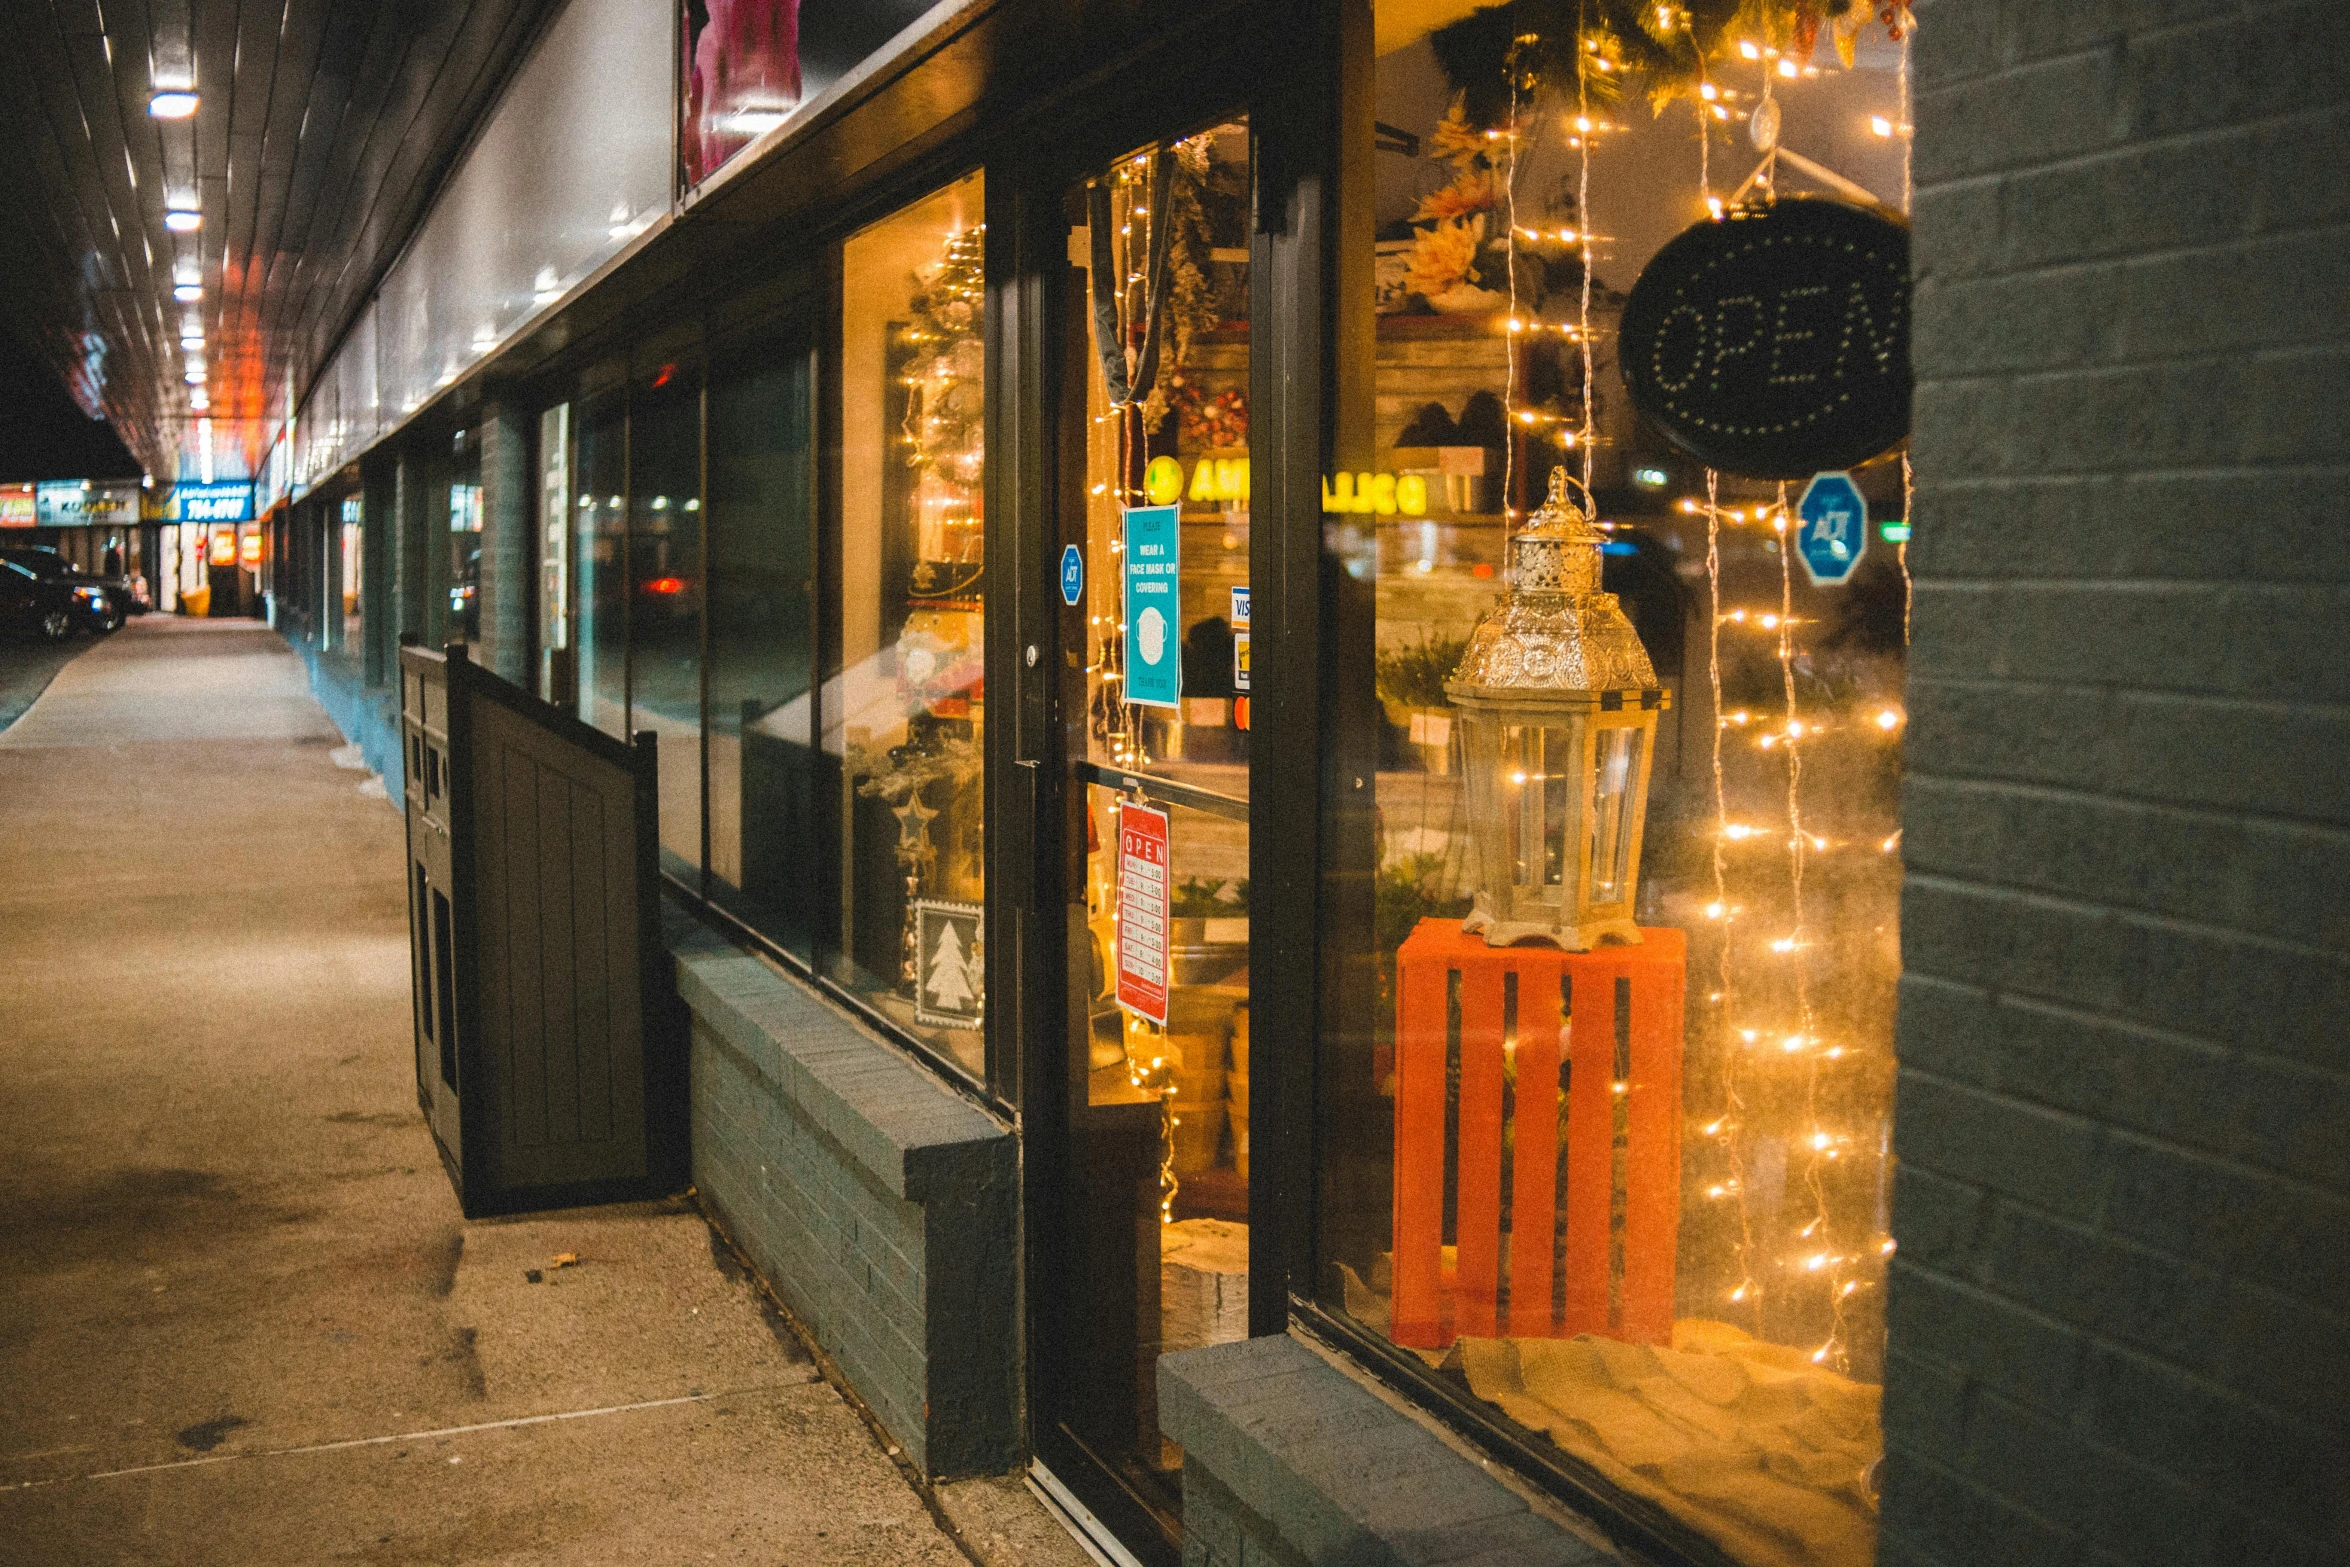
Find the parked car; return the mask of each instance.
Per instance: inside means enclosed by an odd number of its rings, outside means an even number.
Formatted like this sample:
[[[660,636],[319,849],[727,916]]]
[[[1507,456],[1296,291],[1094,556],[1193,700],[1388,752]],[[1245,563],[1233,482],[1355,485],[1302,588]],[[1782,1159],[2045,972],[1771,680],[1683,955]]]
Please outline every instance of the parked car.
[[[16,635],[35,635],[51,641],[62,641],[71,636],[77,626],[89,624],[90,615],[84,593],[99,590],[83,589],[62,578],[45,575],[13,559],[0,559],[0,629]]]
[[[47,547],[18,547],[0,549],[0,561],[66,590],[67,609],[73,623],[102,634],[117,630],[134,613],[143,610],[126,579],[96,576],[80,571],[60,553]]]

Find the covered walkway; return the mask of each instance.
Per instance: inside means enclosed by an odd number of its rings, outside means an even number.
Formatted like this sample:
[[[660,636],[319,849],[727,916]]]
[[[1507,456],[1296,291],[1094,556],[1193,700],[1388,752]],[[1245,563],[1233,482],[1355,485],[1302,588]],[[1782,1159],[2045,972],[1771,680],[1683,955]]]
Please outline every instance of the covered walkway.
[[[79,656],[0,742],[0,1410],[0,1561],[29,1563],[786,1562],[956,1563],[968,1558],[686,1205],[599,1209],[474,1224],[462,1220],[414,1101],[399,819],[304,688],[301,664],[260,624],[147,619]]]

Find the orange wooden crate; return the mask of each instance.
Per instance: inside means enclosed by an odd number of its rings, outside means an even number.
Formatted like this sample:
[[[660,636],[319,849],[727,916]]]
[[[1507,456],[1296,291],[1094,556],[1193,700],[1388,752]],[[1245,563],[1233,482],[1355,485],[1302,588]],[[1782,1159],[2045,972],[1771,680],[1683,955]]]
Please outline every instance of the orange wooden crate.
[[[1392,1339],[1405,1346],[1442,1349],[1457,1335],[1555,1337],[1595,1333],[1635,1342],[1670,1342],[1680,1193],[1681,1070],[1686,941],[1678,928],[1643,928],[1643,944],[1572,953],[1541,947],[1491,948],[1450,919],[1424,919],[1398,951]],[[1451,994],[1457,975],[1459,1076],[1455,1205],[1456,1265],[1447,1271],[1443,1259]],[[1506,999],[1514,987],[1517,1080],[1510,1230],[1502,1229]],[[1612,1247],[1619,1081],[1625,1102],[1621,1281]],[[1557,1104],[1563,1034],[1569,1063],[1563,1150]],[[1560,1163],[1564,1159],[1563,1290],[1558,1288]]]

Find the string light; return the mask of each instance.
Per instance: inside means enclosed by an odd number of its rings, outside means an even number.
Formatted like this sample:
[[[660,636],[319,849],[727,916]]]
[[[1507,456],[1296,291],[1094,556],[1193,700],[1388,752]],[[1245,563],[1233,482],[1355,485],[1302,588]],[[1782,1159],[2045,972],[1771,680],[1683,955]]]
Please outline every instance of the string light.
[[[1581,453],[1581,480],[1586,503],[1590,502],[1594,465],[1594,395],[1595,361],[1591,335],[1591,311],[1593,284],[1592,256],[1588,236],[1591,224],[1589,80],[1587,63],[1596,51],[1577,52],[1577,128],[1581,133],[1573,142],[1578,153],[1577,224],[1586,236],[1582,248],[1576,341],[1581,345],[1581,422],[1578,434]]]

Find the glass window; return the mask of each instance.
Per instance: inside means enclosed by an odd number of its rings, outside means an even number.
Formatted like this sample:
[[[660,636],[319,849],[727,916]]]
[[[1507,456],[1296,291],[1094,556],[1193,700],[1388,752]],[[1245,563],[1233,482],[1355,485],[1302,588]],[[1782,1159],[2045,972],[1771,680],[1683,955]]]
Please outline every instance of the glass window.
[[[1744,1563],[1865,1564],[1875,1549],[1897,935],[1905,579],[1897,546],[1878,541],[1846,585],[1816,588],[1781,548],[1791,488],[1705,471],[1634,414],[1613,361],[1625,293],[1662,244],[1739,192],[1758,159],[1745,122],[1767,98],[1789,148],[1898,204],[1901,47],[1868,21],[1851,59],[1677,11],[1667,35],[1522,38],[1474,19],[1429,33],[1426,6],[1380,0],[1363,213],[1341,228],[1374,251],[1338,339],[1376,395],[1339,400],[1324,496],[1326,552],[1370,592],[1335,596],[1337,744],[1359,748],[1329,773],[1375,772],[1373,800],[1328,799],[1324,842],[1339,846],[1322,1107],[1321,1298],[1480,1403],[1560,1465]],[[1902,516],[1902,461],[1891,455],[1854,473],[1879,519]],[[1545,587],[1505,639],[1474,635],[1504,594]],[[1565,683],[1528,675],[1536,664],[1607,672]]]
[[[364,504],[361,497],[351,496],[342,500],[339,509],[339,647],[356,657],[363,648],[362,607],[364,564]]]
[[[805,338],[765,343],[712,373],[708,397],[708,613],[710,896],[803,961],[811,959],[815,843],[812,688],[814,561],[812,426],[813,358]]]
[[[452,441],[453,463],[447,494],[448,590],[449,636],[471,644],[479,641],[483,519],[483,488],[481,482],[481,445],[478,429],[459,430]]]
[[[684,0],[679,152],[685,184],[696,185],[761,135],[781,125],[930,8],[927,0],[867,0],[855,5],[801,5],[798,0]]]
[[[973,174],[849,238],[843,255],[839,669],[823,700],[824,746],[841,794],[840,948],[831,961],[835,978],[975,1074],[983,1072],[983,882],[981,740],[984,721],[982,499],[986,365],[981,176]]]
[[[572,620],[570,404],[564,403],[541,411],[537,453],[539,474],[536,535],[539,610],[537,691],[543,700],[567,708],[576,704],[576,652],[571,639]]]
[[[660,846],[663,866],[699,890],[703,859],[701,776],[701,616],[703,556],[701,505],[701,415],[697,373],[672,361],[659,366],[631,403],[629,431],[629,728],[658,734]]]
[[[575,406],[572,462],[571,539],[569,548],[572,667],[578,717],[606,733],[624,739],[629,735],[625,655],[628,611],[626,514],[627,432],[625,399],[615,393]]]

